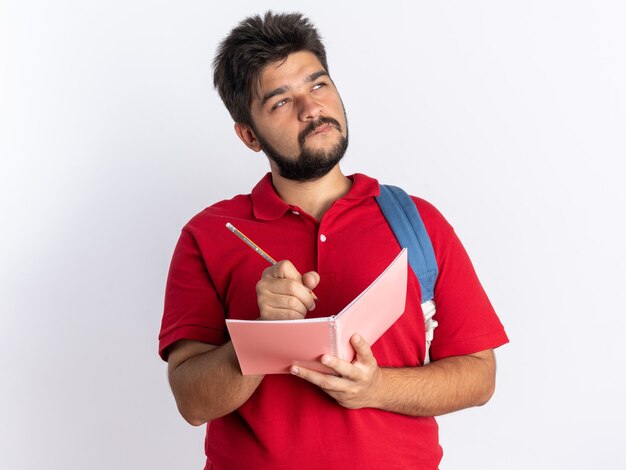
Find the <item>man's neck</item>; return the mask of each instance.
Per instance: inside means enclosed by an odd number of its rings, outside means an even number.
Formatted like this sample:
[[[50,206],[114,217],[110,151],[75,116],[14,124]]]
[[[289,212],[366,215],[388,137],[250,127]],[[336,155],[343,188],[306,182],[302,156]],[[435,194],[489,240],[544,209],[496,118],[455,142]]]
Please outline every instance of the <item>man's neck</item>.
[[[344,196],[350,189],[352,181],[342,173],[339,165],[336,165],[328,174],[318,180],[303,182],[295,181],[283,178],[272,167],[272,181],[275,189],[282,200],[291,205],[297,206],[310,215],[320,221],[324,214],[336,200]]]

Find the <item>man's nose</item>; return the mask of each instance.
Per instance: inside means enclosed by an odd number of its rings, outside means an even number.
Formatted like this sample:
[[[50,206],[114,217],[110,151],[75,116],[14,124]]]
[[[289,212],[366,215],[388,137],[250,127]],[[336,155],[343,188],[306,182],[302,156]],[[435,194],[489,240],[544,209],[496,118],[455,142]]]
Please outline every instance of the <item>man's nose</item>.
[[[299,107],[298,111],[300,120],[305,121],[315,120],[322,114],[323,106],[310,95],[305,95],[299,98]]]

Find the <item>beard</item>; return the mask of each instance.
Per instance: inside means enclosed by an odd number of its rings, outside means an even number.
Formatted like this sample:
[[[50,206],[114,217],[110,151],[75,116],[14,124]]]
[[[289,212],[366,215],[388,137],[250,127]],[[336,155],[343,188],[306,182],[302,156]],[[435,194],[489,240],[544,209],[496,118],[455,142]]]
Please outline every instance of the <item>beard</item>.
[[[341,126],[335,119],[327,117],[321,117],[307,126],[298,136],[300,155],[295,158],[285,156],[278,151],[255,130],[256,136],[263,151],[277,166],[281,177],[291,180],[303,182],[316,180],[326,175],[338,164],[345,154],[348,146],[348,137],[341,135],[340,139],[334,146],[327,150],[319,151],[310,150],[305,147],[305,139],[314,132],[316,128],[323,124],[330,124],[341,133]]]

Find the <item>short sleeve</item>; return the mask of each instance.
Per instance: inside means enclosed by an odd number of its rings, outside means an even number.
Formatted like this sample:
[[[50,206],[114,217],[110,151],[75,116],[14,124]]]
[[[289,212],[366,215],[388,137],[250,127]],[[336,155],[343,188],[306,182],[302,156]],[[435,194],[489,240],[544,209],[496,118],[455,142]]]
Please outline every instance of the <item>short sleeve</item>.
[[[439,212],[431,205],[422,200],[417,200],[418,208],[431,238],[437,259],[438,275],[435,290],[436,313],[434,318],[438,323],[431,346],[430,355],[433,360],[454,356],[470,354],[500,346],[508,342],[506,333],[487,295],[480,282],[469,257],[461,242],[453,229]]]
[[[195,340],[218,345],[223,344],[227,339],[224,310],[208,272],[199,248],[194,236],[187,230],[183,229],[172,258],[166,286],[163,318],[159,339],[159,354],[163,360],[167,360],[167,348],[178,340],[185,339]]]

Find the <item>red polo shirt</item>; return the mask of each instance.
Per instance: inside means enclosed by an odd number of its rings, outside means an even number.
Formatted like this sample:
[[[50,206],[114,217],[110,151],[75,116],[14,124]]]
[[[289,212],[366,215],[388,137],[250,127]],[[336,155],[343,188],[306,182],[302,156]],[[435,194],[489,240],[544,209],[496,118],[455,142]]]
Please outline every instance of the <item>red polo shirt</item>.
[[[274,190],[268,173],[248,195],[240,195],[209,207],[196,216],[184,227],[174,253],[167,284],[159,350],[161,357],[167,360],[167,347],[181,339],[192,339],[218,345],[228,341],[225,318],[254,319],[259,317],[255,286],[268,263],[224,227],[229,221],[277,260],[289,259],[301,273],[313,270],[319,272],[321,280],[315,291],[320,300],[308,317],[329,316],[338,312],[375,279],[401,250],[373,197],[379,194],[378,181],[355,173],[350,191],[331,206],[320,221],[281,200]],[[437,468],[442,455],[435,418],[412,417],[374,409],[347,410],[309,382],[290,375],[267,375],[249,400],[237,410],[208,424],[206,444],[207,468],[226,469],[293,469],[345,468],[374,469]],[[435,250],[439,271],[435,292],[438,325],[431,347],[431,360],[498,347],[509,340],[478,280],[468,257],[452,228],[435,208],[424,200],[414,198]],[[425,337],[418,282],[410,271],[405,313],[371,348],[381,367],[419,366],[424,355]]]

